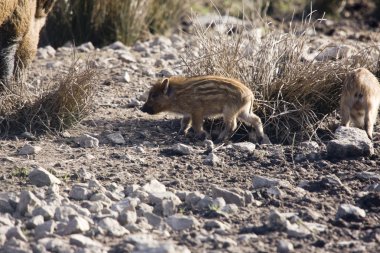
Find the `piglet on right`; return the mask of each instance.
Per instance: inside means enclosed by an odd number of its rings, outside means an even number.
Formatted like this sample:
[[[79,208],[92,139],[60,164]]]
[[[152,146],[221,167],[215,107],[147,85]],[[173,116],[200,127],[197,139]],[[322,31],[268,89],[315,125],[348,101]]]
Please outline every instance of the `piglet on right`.
[[[375,124],[380,103],[380,85],[378,79],[370,71],[365,68],[358,68],[350,72],[349,72],[344,80],[340,106],[341,114],[341,125],[348,127],[351,121],[354,126],[365,130],[369,138],[372,140],[373,136],[373,129]]]

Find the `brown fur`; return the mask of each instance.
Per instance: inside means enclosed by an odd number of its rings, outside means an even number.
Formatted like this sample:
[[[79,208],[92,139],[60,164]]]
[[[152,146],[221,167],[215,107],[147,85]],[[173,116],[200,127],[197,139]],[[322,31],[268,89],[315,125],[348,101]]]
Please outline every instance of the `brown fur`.
[[[251,90],[237,80],[216,76],[199,76],[190,78],[182,77],[171,77],[155,84],[151,89],[149,93],[149,98],[142,108],[142,111],[152,114],[156,114],[165,111],[177,113],[184,115],[181,124],[181,131],[186,135],[191,125],[198,136],[203,138],[207,135],[203,129],[203,121],[205,117],[223,114],[225,128],[218,137],[218,141],[223,141],[230,136],[237,126],[237,118],[249,124],[254,126],[260,142],[264,135],[261,121],[259,117],[251,112],[251,107],[254,100],[254,96]]]
[[[341,118],[342,116],[341,124],[344,126],[349,126],[351,120],[355,127],[361,128],[365,130],[369,138],[372,139],[373,133],[373,127],[376,122],[377,115],[380,102],[380,87],[379,82],[375,76],[368,70],[364,68],[358,68],[348,74],[344,81],[341,102]]]
[[[39,39],[39,33],[45,22],[48,13],[51,9],[55,1],[56,0],[0,0],[0,54],[0,81],[5,81],[14,75],[18,76],[18,71],[28,66],[35,55]]]

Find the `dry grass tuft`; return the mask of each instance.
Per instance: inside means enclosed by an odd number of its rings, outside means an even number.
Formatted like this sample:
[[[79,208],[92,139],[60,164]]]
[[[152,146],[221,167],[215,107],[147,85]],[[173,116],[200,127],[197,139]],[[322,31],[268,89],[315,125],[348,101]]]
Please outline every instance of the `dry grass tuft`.
[[[313,28],[313,23],[309,21],[294,27],[291,23],[288,28],[289,32],[285,32],[271,27],[263,22],[260,30],[249,31],[245,30],[239,34],[234,34],[210,32],[208,28],[198,26],[195,30],[199,50],[195,48],[190,48],[184,60],[188,75],[196,75],[215,74],[239,79],[254,91],[257,101],[254,110],[263,120],[265,127],[265,131],[273,141],[283,143],[292,143],[294,139],[298,141],[309,139],[317,139],[316,132],[321,126],[325,118],[332,112],[338,108],[343,77],[348,71],[358,67],[366,67],[376,73],[379,69],[379,48],[369,47],[362,49],[356,54],[348,58],[334,61],[327,61],[319,62],[315,60],[308,61],[304,59],[304,54],[307,49],[308,36],[304,31]],[[255,36],[255,31],[263,32],[262,36]]]
[[[39,94],[33,94],[30,90],[17,88],[17,90],[5,89],[1,97],[0,104],[0,111],[2,118],[0,125],[2,134],[16,133],[22,131],[28,131],[34,133],[54,132],[61,131],[70,127],[81,121],[90,111],[94,94],[96,81],[98,75],[96,70],[87,63],[84,68],[80,68],[74,63],[66,74],[55,83],[50,90]],[[15,87],[21,87],[24,85],[12,85]]]

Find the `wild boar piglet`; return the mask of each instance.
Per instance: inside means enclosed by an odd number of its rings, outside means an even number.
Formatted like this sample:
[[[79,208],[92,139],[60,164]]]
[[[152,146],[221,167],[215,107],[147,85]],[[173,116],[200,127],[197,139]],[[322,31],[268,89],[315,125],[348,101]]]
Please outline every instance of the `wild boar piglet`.
[[[380,87],[379,82],[375,76],[368,70],[364,68],[358,68],[348,73],[343,83],[343,88],[342,92],[340,109],[341,111],[341,125],[349,127],[351,121],[354,126],[365,130],[369,138],[372,139],[373,135],[373,128],[376,121],[378,110],[380,103]]]
[[[217,142],[224,141],[229,138],[237,126],[237,119],[238,119],[254,127],[259,143],[263,140],[264,135],[262,123],[259,117],[251,111],[252,105],[254,101],[254,96],[251,90],[240,82],[233,79],[216,76],[197,76],[195,77],[176,77],[166,78],[158,82],[150,89],[149,96],[146,102],[142,107],[142,111],[151,114],[156,114],[162,112],[171,112],[183,115],[180,132],[186,135],[191,126],[192,126],[198,138],[203,139],[207,137],[207,133],[203,129],[203,120],[207,117],[219,115],[223,116],[225,127],[218,137]]]

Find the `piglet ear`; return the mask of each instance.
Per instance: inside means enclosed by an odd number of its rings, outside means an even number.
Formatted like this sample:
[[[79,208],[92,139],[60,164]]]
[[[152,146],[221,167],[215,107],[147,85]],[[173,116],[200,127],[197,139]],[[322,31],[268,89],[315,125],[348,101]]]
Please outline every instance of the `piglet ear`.
[[[170,79],[166,78],[162,81],[163,91],[163,93],[166,95],[168,95],[169,87],[169,80]]]

